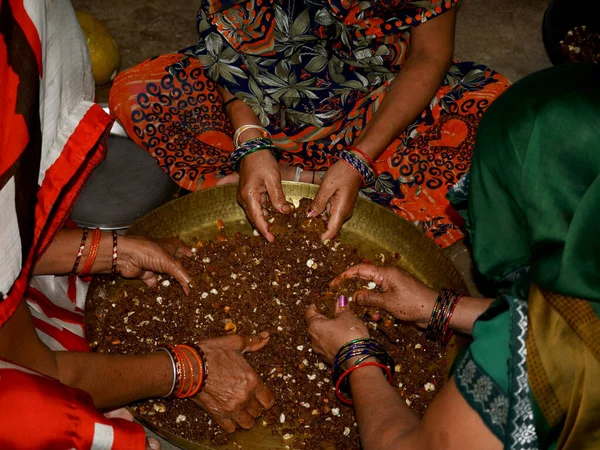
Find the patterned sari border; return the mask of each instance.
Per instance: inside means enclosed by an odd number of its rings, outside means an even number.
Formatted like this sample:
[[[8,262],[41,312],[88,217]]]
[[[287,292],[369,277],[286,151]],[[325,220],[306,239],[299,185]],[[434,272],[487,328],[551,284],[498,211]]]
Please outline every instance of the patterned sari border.
[[[459,364],[454,374],[456,386],[469,405],[477,412],[487,427],[501,442],[505,442],[505,436],[508,414],[508,407],[509,403],[508,398],[493,379],[476,363],[469,349],[463,359]]]

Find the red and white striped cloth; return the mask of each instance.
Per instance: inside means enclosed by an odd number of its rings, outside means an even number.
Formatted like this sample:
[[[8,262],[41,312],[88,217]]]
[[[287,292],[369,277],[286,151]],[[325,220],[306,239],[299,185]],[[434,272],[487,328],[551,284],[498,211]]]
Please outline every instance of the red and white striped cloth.
[[[31,266],[66,221],[71,207],[85,180],[105,155],[103,140],[113,121],[93,100],[94,86],[86,44],[69,0],[0,0],[0,146],[0,327],[8,321],[22,300],[28,303],[39,338],[53,350],[85,351],[89,349],[84,336],[83,310],[87,285],[83,280],[70,280],[76,284],[75,294],[70,299],[67,278],[47,276],[31,278]],[[0,358],[0,449],[145,449],[146,438],[142,426],[120,419],[108,419],[94,408],[92,399],[86,392],[68,387],[53,379]]]

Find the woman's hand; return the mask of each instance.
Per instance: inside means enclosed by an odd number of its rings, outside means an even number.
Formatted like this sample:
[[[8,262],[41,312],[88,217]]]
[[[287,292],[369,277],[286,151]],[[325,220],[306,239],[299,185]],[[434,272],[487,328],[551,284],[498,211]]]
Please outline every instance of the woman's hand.
[[[157,274],[163,273],[171,276],[179,282],[185,293],[189,294],[189,287],[190,277],[178,258],[192,255],[191,249],[176,238],[152,240],[144,237],[128,235],[119,237],[118,245],[119,249],[117,267],[119,274],[126,278],[136,278],[141,280],[150,287],[157,285]]]
[[[235,432],[236,424],[245,429],[251,428],[254,424],[254,419],[273,406],[275,400],[273,394],[264,384],[258,375],[251,367],[242,355],[247,352],[255,352],[263,348],[269,341],[268,333],[263,333],[253,336],[229,336],[203,341],[198,344],[205,354],[208,370],[208,378],[204,389],[193,401],[206,411],[220,426],[228,432]]]
[[[345,279],[359,278],[376,283],[385,292],[381,293],[366,289],[358,291],[353,295],[356,302],[362,306],[372,306],[381,308],[401,320],[409,322],[415,322],[420,325],[426,326],[438,295],[436,291],[430,288],[403,270],[396,267],[387,267],[370,264],[360,264],[352,267],[343,273],[332,282],[333,287]]]
[[[357,196],[363,181],[357,171],[350,167],[342,161],[339,161],[334,164],[328,170],[322,182],[318,192],[308,211],[308,217],[315,217],[326,211],[329,216],[327,230],[321,237],[322,240],[333,239],[340,230],[344,222],[349,219],[352,215]]]
[[[249,219],[257,229],[270,243],[276,239],[269,230],[266,218],[269,200],[278,212],[286,214],[293,210],[293,205],[287,202],[281,186],[281,177],[279,164],[269,151],[258,151],[249,155],[243,159],[240,168],[240,177],[237,200],[244,210]]]
[[[306,311],[305,316],[308,328],[308,333],[311,338],[313,350],[324,358],[327,362],[332,363],[339,350],[343,345],[352,340],[362,338],[369,338],[369,334],[365,324],[345,308],[341,308],[338,303],[336,307],[335,318],[329,319],[318,313],[315,306],[311,305]]]

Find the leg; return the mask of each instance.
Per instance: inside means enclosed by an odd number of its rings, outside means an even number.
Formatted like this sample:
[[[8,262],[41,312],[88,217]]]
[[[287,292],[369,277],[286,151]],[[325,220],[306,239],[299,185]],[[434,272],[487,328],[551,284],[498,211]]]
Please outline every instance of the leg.
[[[206,77],[198,61],[180,54],[169,54],[148,60],[118,75],[111,90],[109,102],[111,111],[127,131],[130,137],[152,155],[162,169],[183,188],[191,191],[214,186],[217,180],[231,172],[227,156],[233,149],[231,125],[222,108],[220,96],[214,83]]]

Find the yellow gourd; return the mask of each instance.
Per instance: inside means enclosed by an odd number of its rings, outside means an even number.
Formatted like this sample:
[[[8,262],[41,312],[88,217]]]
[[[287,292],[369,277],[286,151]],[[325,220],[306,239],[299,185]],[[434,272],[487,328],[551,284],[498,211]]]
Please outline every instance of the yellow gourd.
[[[107,27],[100,20],[90,13],[83,11],[77,11],[76,14],[80,25],[85,36],[91,59],[92,69],[94,78],[96,85],[101,85],[106,84],[112,81],[118,72],[121,64],[119,48]]]

